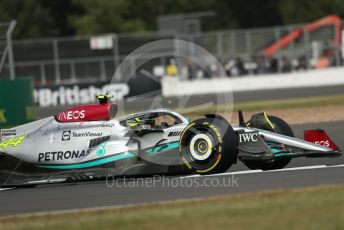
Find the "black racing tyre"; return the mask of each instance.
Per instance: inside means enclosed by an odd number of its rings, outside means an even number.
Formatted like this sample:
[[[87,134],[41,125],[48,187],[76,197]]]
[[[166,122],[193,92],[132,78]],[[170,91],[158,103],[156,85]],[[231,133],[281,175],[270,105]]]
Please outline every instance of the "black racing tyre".
[[[194,173],[201,174],[212,174],[224,172],[230,168],[232,164],[236,162],[238,153],[238,141],[237,136],[230,124],[222,118],[218,116],[210,118],[203,118],[192,122],[185,128],[181,136],[180,141],[179,150],[181,154],[182,163],[184,164],[187,169]]]
[[[248,168],[253,169],[272,170],[284,168],[291,160],[291,158],[283,158],[281,159],[274,159],[270,161],[247,161],[243,162]],[[294,137],[294,134],[291,128],[285,121],[280,118],[273,116],[267,116],[271,123],[273,124],[274,128],[273,128],[269,125],[264,125],[260,127],[254,127],[278,133],[282,134],[287,136]]]

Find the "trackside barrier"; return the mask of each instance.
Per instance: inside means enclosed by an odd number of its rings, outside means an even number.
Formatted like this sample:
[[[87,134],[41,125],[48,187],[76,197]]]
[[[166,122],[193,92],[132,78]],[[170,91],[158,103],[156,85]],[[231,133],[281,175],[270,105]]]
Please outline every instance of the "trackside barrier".
[[[32,79],[26,78],[28,79],[6,80],[1,80],[0,83],[0,128],[23,124],[32,121],[36,119],[34,106],[33,93],[33,84]]]
[[[336,85],[344,85],[344,67],[337,67],[323,70],[312,70],[305,72],[301,72],[281,74],[274,74],[254,76],[249,76],[232,78],[222,77],[215,77],[212,79],[202,79],[190,81],[180,80],[178,76],[170,77],[172,76],[164,76],[162,80],[162,93],[164,97],[191,95],[200,95],[232,92],[249,91],[253,91],[275,89],[297,88],[304,87],[316,87]]]

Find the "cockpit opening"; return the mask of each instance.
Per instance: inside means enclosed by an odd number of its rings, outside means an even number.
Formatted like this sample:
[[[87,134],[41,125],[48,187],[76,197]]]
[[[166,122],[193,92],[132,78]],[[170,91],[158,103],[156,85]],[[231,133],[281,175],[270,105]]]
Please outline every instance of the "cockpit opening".
[[[120,124],[123,126],[129,127],[135,129],[163,129],[176,125],[183,123],[181,119],[174,115],[169,113],[163,112],[151,112],[153,113],[142,114],[135,116],[129,118],[121,121]]]

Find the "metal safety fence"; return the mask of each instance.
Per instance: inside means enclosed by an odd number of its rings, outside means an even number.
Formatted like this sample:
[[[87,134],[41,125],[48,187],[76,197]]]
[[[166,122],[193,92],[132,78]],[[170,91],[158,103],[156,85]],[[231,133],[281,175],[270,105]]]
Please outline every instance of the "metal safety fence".
[[[192,42],[208,50],[221,61],[230,75],[240,75],[292,71],[303,69],[316,68],[317,60],[325,55],[329,59],[327,66],[334,66],[341,65],[342,61],[341,51],[342,47],[333,45],[333,39],[335,32],[334,26],[328,26],[314,32],[305,31],[303,35],[293,41],[268,58],[264,56],[264,48],[279,40],[284,36],[305,25],[301,24],[279,27],[240,30],[205,32],[194,34],[162,34],[156,33],[134,34],[110,34],[82,37],[71,37],[28,40],[15,40],[12,45],[15,64],[15,71],[17,76],[29,76],[33,78],[36,84],[41,86],[55,84],[105,81],[111,79],[120,62],[130,53],[139,47],[149,42],[169,38],[176,38]],[[6,64],[0,75],[0,79],[10,78],[10,65]],[[161,57],[160,64],[165,66],[167,61]]]

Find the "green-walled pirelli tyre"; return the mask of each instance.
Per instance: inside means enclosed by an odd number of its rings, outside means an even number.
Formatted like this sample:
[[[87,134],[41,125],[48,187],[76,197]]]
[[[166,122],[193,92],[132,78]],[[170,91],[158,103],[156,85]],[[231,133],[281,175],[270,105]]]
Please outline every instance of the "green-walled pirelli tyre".
[[[233,129],[227,121],[218,115],[208,115],[208,117],[196,120],[191,123],[186,127],[181,136],[179,150],[181,154],[183,164],[193,173],[204,174],[222,173],[229,169],[234,162],[236,164],[238,152],[238,141],[237,136]]]
[[[280,118],[273,116],[267,116],[266,113],[263,113],[263,119],[267,119],[267,122],[256,122],[256,123],[253,127],[262,129],[274,132],[288,136],[293,137],[294,137],[294,134],[291,128],[285,121]],[[248,168],[253,169],[272,170],[284,168],[291,160],[290,158],[283,158],[281,159],[275,159],[268,161],[245,161],[244,163]]]

